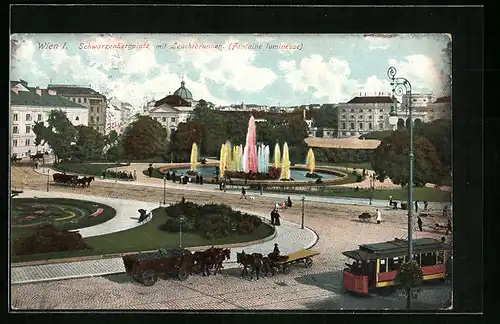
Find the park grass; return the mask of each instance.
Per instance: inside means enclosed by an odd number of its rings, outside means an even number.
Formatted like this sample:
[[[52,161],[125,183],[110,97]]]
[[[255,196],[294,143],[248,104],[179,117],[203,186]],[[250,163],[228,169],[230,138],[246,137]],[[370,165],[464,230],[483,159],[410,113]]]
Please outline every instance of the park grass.
[[[93,249],[89,250],[84,250],[38,254],[21,256],[14,256],[11,262],[21,262],[80,257],[85,256],[100,256],[108,254],[118,254],[122,253],[155,250],[162,248],[172,248],[179,247],[179,232],[172,233],[159,230],[159,226],[165,223],[167,217],[163,208],[158,208],[153,210],[153,218],[146,224],[124,231],[99,236],[84,238],[85,243]],[[182,247],[191,247],[211,245],[218,245],[247,242],[266,238],[272,234],[273,230],[269,225],[262,223],[252,234],[245,234],[233,235],[222,238],[206,239],[195,233],[182,233]]]
[[[89,215],[95,212],[99,208],[104,208],[104,211],[99,215],[95,217],[91,217],[85,216],[79,219],[78,223],[62,222],[56,222],[52,223],[57,229],[64,230],[71,230],[93,226],[103,223],[113,218],[116,214],[116,210],[104,204],[98,203],[91,201],[73,199],[63,198],[14,198],[11,203],[13,207],[21,203],[25,203],[32,204],[39,203],[72,206],[83,210]],[[36,230],[37,227],[11,227],[11,235],[12,239],[18,239],[33,234]]]
[[[152,178],[159,178],[163,179],[164,175],[164,174],[159,171],[159,168],[154,168],[152,172]],[[149,177],[149,173],[147,169],[146,169],[141,172],[144,174],[144,175]]]
[[[125,166],[127,164],[115,163],[107,163],[109,164],[103,163],[96,164],[90,163],[58,163],[53,166],[54,170],[62,172],[68,172],[92,176],[102,176],[103,172],[108,169]]]

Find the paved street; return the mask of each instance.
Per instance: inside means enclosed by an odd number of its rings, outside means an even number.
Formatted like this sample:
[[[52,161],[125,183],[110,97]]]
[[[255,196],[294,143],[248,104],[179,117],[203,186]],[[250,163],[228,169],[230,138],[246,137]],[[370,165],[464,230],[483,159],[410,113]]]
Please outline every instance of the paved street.
[[[358,222],[357,216],[364,211],[375,212],[375,207],[366,205],[350,205],[325,202],[306,202],[305,224],[319,234],[319,240],[313,249],[322,253],[314,258],[313,268],[306,269],[299,264],[293,266],[290,275],[280,274],[273,278],[266,278],[252,282],[239,278],[240,269],[224,269],[222,275],[208,277],[192,276],[185,282],[179,282],[174,278],[158,281],[153,287],[145,287],[135,283],[124,274],[100,277],[11,285],[11,305],[17,309],[103,309],[110,308],[133,309],[221,309],[226,308],[265,309],[358,309],[405,308],[405,299],[395,295],[359,297],[341,292],[341,272],[347,259],[340,252],[356,248],[360,244],[372,243],[406,237],[406,211],[381,207],[383,224]],[[221,193],[217,190],[205,191],[190,191],[171,188],[168,193],[169,202],[178,201],[183,195],[187,200],[202,203],[220,201],[239,209],[267,215],[276,199],[264,196],[253,199],[239,199],[238,195]],[[51,187],[51,191],[61,193],[75,193],[112,198],[158,202],[164,194],[162,188],[108,183],[95,183],[89,188],[73,188]],[[423,291],[414,308],[437,309],[449,304],[452,285],[436,283]],[[44,190],[44,177],[25,169],[14,168],[13,186],[25,173],[30,176],[29,190]],[[424,232],[416,231],[413,237],[442,237],[444,233],[434,231],[426,225],[444,221],[438,212],[424,219]],[[283,220],[301,224],[301,208],[297,201],[293,208],[280,211]]]

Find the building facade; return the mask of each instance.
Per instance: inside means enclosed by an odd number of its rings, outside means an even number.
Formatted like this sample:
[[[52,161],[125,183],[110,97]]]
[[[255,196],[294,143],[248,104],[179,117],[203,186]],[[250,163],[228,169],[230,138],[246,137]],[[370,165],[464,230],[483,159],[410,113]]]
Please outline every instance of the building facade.
[[[93,128],[102,134],[106,134],[107,106],[107,101],[105,96],[94,90],[89,87],[72,85],[61,85],[49,84],[48,89],[57,91],[58,94],[63,97],[76,103],[87,107],[89,114],[89,121],[88,126]]]
[[[190,103],[185,100],[177,95],[170,95],[156,102],[155,107],[149,110],[149,116],[164,126],[169,132],[176,130],[179,123],[186,122],[193,112],[193,108]]]
[[[346,103],[340,103],[338,106],[338,138],[353,137],[358,137],[364,134],[376,131],[390,130],[392,127],[389,123],[389,114],[394,103],[393,99],[389,96],[358,96],[360,97],[355,97]],[[400,102],[396,101],[396,105]]]
[[[88,125],[88,109],[84,106],[59,96],[55,90],[28,87],[28,83],[22,80],[20,81],[11,81],[10,102],[10,140],[11,154],[20,157],[25,157],[38,152],[42,152],[50,150],[49,145],[37,146],[35,144],[36,135],[32,129],[37,121],[47,123],[49,115],[52,110],[63,110],[72,124],[76,126],[81,125]]]

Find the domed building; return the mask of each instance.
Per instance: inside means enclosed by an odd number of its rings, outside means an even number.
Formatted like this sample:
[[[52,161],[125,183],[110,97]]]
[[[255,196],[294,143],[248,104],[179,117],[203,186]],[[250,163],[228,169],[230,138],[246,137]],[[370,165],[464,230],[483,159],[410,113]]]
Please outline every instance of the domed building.
[[[174,95],[176,95],[189,102],[191,102],[193,101],[193,97],[191,92],[185,86],[185,82],[186,81],[182,80],[181,85],[181,87],[176,90],[173,94]]]

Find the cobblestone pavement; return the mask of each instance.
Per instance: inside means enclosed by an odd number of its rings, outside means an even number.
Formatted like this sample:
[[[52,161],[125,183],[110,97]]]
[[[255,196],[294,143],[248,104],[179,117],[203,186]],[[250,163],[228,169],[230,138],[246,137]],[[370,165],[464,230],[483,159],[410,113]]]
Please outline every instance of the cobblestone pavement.
[[[380,207],[383,220],[381,224],[359,222],[356,216],[363,212],[375,213],[374,206],[337,204],[305,201],[305,224],[321,237],[313,249],[322,253],[315,257],[313,267],[305,270],[300,264],[292,266],[292,271],[289,275],[280,274],[273,278],[263,278],[252,282],[239,278],[240,269],[223,269],[223,275],[205,277],[193,276],[183,283],[175,279],[159,280],[153,287],[145,287],[135,283],[125,274],[100,277],[14,285],[11,286],[11,306],[16,309],[222,309],[351,309],[388,309],[405,308],[405,299],[395,294],[384,296],[376,295],[361,297],[345,293],[341,289],[341,272],[347,259],[340,253],[349,249],[355,249],[358,245],[406,237],[407,212],[403,210],[392,210],[387,207]],[[275,201],[273,197],[257,197],[253,199],[240,199],[237,195],[225,194],[218,191],[192,191],[170,188],[168,192],[168,202],[179,201],[183,195],[187,200],[201,203],[222,201],[230,206],[267,215]],[[145,186],[134,188],[119,184],[99,183],[88,189],[51,187],[52,192],[69,192],[114,198],[159,202],[163,196],[163,189]],[[451,284],[437,283],[424,288],[414,306],[421,309],[437,309],[450,304]],[[25,169],[13,168],[13,187],[27,173],[30,179],[26,189],[44,190],[44,177]],[[434,232],[426,224],[445,223],[439,211],[424,218],[424,232],[415,232],[413,237],[444,237],[444,232]],[[301,223],[301,205],[296,203],[292,208],[280,211],[283,220]]]

